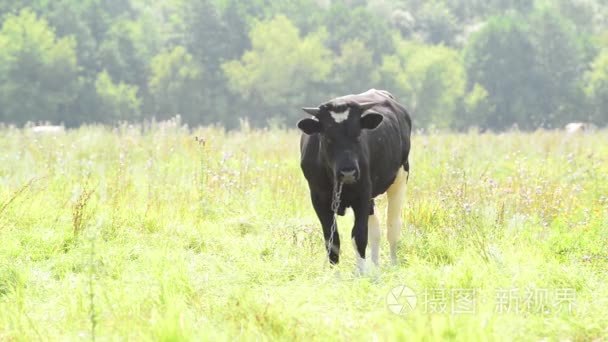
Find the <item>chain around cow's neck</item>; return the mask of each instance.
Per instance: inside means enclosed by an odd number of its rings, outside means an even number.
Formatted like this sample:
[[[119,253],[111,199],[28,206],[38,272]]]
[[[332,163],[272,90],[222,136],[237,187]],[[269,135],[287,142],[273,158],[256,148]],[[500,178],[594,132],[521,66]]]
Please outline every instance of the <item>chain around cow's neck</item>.
[[[333,213],[332,218],[332,225],[329,239],[327,249],[328,253],[328,257],[330,256],[331,252],[334,248],[333,244],[334,238],[335,233],[337,229],[337,221],[336,216],[338,212],[340,206],[341,200],[341,196],[343,184],[340,180],[336,182],[334,182],[334,186],[333,190],[332,197],[331,209]],[[334,250],[335,254],[336,253],[340,252]]]

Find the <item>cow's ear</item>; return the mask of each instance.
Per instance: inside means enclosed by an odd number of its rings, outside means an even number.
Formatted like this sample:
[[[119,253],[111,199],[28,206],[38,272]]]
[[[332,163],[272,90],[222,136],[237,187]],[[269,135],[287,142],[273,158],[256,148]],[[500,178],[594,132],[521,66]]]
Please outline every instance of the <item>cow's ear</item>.
[[[383,120],[383,115],[379,113],[373,112],[368,112],[361,117],[361,128],[364,129],[368,129],[372,130],[378,127]]]
[[[314,119],[308,118],[299,121],[297,125],[299,129],[303,132],[308,135],[316,134],[321,132],[321,126],[320,122]]]

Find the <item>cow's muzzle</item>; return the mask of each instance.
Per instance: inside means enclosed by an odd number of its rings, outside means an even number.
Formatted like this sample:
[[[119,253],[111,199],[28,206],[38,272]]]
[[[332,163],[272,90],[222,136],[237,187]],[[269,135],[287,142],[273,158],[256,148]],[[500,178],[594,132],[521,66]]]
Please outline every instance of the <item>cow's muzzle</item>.
[[[340,171],[338,175],[338,179],[342,182],[346,184],[352,184],[357,182],[359,177],[358,171],[356,169],[352,168],[350,169],[344,169]]]

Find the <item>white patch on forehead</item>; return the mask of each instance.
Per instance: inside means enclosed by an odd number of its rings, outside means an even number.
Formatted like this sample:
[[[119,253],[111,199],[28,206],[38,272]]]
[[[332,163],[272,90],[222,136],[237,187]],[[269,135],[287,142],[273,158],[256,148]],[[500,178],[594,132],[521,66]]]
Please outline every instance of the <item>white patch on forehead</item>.
[[[336,123],[340,123],[348,119],[348,118],[350,111],[348,108],[343,112],[339,113],[338,112],[330,111],[331,118],[332,117],[335,121]]]

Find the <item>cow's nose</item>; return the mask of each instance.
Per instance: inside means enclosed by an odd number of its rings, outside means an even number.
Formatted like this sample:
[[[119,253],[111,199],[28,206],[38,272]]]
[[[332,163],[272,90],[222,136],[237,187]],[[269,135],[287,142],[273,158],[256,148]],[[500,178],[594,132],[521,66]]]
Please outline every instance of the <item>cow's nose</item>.
[[[340,173],[341,179],[346,183],[352,183],[356,181],[356,176],[357,170],[355,169],[344,169],[346,170],[341,170]]]
[[[350,169],[348,170],[343,170],[341,171],[341,175],[344,177],[354,177],[356,172],[356,170],[354,169]]]

